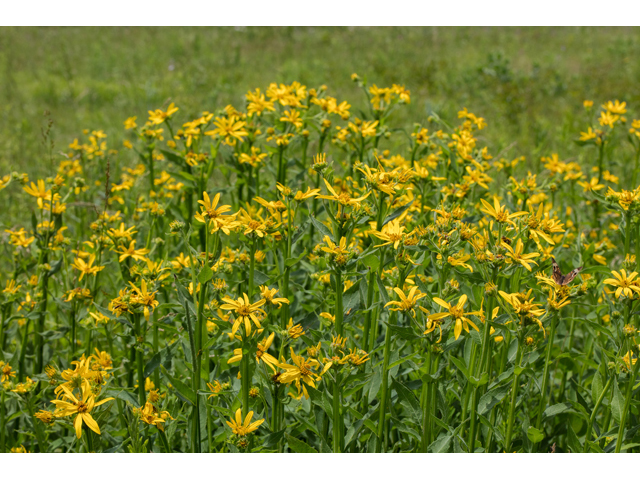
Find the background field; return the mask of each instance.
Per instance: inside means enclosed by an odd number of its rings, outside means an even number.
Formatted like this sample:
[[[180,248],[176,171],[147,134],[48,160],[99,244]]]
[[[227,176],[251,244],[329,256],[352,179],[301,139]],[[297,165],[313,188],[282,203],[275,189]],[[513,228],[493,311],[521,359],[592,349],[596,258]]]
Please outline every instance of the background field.
[[[42,112],[49,110],[54,122],[53,134],[60,151],[84,128],[104,130],[111,137],[110,146],[121,146],[122,121],[133,114],[143,119],[147,111],[173,100],[192,119],[204,109],[214,110],[230,103],[242,108],[246,91],[256,87],[264,88],[271,82],[289,82],[296,80],[311,87],[325,83],[338,99],[346,98],[358,108],[365,100],[348,78],[354,72],[368,76],[371,85],[405,84],[412,92],[412,105],[398,113],[413,121],[423,121],[432,110],[451,121],[462,106],[488,119],[490,128],[483,131],[495,154],[510,146],[507,156],[526,155],[529,162],[556,150],[564,157],[578,154],[571,141],[582,124],[581,103],[587,98],[599,103],[609,99],[619,99],[637,107],[640,102],[640,28],[234,28],[0,28],[0,174],[22,170],[34,176],[52,173],[41,140],[41,129],[46,123]]]

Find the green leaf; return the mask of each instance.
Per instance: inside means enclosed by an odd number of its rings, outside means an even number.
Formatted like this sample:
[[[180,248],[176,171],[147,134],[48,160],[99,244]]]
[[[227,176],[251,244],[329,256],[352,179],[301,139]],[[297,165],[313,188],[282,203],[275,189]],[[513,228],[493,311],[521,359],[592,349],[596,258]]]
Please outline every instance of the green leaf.
[[[270,282],[270,277],[266,274],[258,270],[254,270],[254,281],[255,285],[259,286],[262,285],[266,285]]]
[[[380,261],[379,257],[373,253],[361,258],[362,263],[373,271],[375,271],[378,269]]]
[[[532,443],[538,443],[544,439],[544,435],[541,431],[534,427],[530,426],[527,431],[527,436]]]
[[[599,371],[597,371],[593,379],[591,391],[592,395],[592,400],[594,404],[600,397],[602,393],[603,389],[603,384],[602,377]]]
[[[572,427],[571,422],[568,422],[567,435],[567,446],[571,449],[572,453],[581,453],[583,450],[582,446],[577,436]]]
[[[401,215],[412,205],[413,201],[413,200],[407,204],[397,209],[388,216],[387,216],[383,222],[382,226],[383,226],[390,222]]]
[[[214,273],[212,269],[207,265],[204,265],[200,271],[197,277],[198,281],[202,284],[204,284],[213,278]]]
[[[450,360],[464,375],[467,379],[470,377],[468,370],[464,362],[461,360],[451,355]]]
[[[290,258],[285,261],[285,267],[289,267],[289,268],[295,265],[303,259],[307,253],[306,250],[305,251],[301,253],[298,257],[294,257]]]
[[[447,434],[440,437],[433,442],[429,447],[432,453],[446,453],[448,450],[452,440],[454,436]]]
[[[63,263],[63,259],[61,259],[51,265],[51,269],[50,270],[46,272],[47,277],[51,277],[52,276],[59,271]]]
[[[120,399],[125,401],[131,404],[136,407],[140,407],[137,397],[127,390],[123,389],[108,389],[105,393],[105,397],[112,397]]]
[[[505,386],[495,388],[489,391],[480,398],[478,405],[478,412],[480,415],[484,415],[490,412],[492,408],[502,401],[507,395],[510,390],[511,386],[510,384],[503,385]]]
[[[617,380],[614,378],[614,390],[613,397],[611,401],[611,406],[612,414],[615,420],[618,424],[620,423],[624,406],[625,401],[624,397],[620,391]]]
[[[328,236],[333,242],[333,235],[329,229],[322,223],[313,216],[309,216],[311,221],[314,226],[322,236],[322,240],[324,243],[324,236]]]
[[[402,326],[394,325],[384,322],[391,331],[395,335],[400,338],[407,340],[414,340],[420,337],[415,333],[411,327],[406,327]]]
[[[381,300],[382,300],[384,306],[385,305],[389,302],[389,297],[386,289],[384,285],[378,276],[376,274],[376,279]]]
[[[192,389],[191,389],[185,384],[181,381],[171,376],[164,366],[160,366],[162,371],[174,388],[174,392],[181,400],[190,404],[191,405],[195,405],[196,401],[196,396]]]
[[[310,220],[306,220],[300,227],[298,227],[292,238],[292,242],[291,245],[294,246],[297,242],[304,234],[308,228],[310,224]]]
[[[263,442],[263,446],[266,448],[271,448],[275,447],[278,443],[284,436],[286,429],[287,428],[285,428],[277,432],[274,432],[269,435],[265,438]],[[225,434],[226,436],[226,431]]]
[[[560,403],[548,407],[544,412],[544,417],[547,418],[563,413],[573,411],[571,407],[572,407],[570,403]]]
[[[162,357],[161,352],[158,352],[151,358],[144,368],[144,377],[146,378],[150,376],[159,366],[161,362]]]
[[[403,384],[393,379],[392,382],[392,388],[394,388],[398,394],[400,401],[407,409],[412,418],[416,424],[421,424],[422,413],[419,402],[416,397],[411,390],[410,390]]]
[[[164,149],[160,149],[161,153],[170,161],[181,167],[183,167],[186,165],[186,161],[181,157],[173,152]],[[193,180],[194,181],[195,181],[195,177],[194,179],[191,175],[189,175]]]
[[[299,453],[319,453],[315,449],[303,441],[291,436],[292,435],[286,434],[285,436],[287,440],[289,446],[294,452]]]
[[[372,378],[371,383],[369,387],[368,399],[368,403],[371,404],[376,397],[381,385],[382,381],[381,369],[377,369]]]

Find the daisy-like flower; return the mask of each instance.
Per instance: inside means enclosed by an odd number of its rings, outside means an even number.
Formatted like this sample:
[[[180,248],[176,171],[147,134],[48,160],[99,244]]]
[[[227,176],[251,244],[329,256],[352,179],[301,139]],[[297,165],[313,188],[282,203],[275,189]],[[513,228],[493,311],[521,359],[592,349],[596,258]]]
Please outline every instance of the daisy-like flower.
[[[139,415],[140,419],[145,423],[156,426],[159,430],[164,431],[164,424],[167,418],[173,419],[167,411],[160,412],[153,404],[147,401],[143,408],[134,408],[134,414]]]
[[[251,334],[251,320],[255,324],[257,328],[261,328],[261,325],[257,315],[254,313],[258,312],[266,316],[266,313],[263,309],[259,308],[267,302],[264,298],[253,304],[251,304],[250,300],[246,293],[243,293],[243,297],[239,297],[236,301],[228,297],[225,297],[221,300],[225,303],[219,307],[223,310],[229,310],[233,311],[236,317],[235,321],[232,327],[232,333],[234,336],[240,325],[244,323],[245,333],[247,336]]]
[[[634,292],[640,295],[640,287],[636,284],[637,280],[634,280],[638,273],[636,272],[630,272],[627,276],[627,272],[622,268],[619,273],[615,271],[610,272],[616,278],[605,279],[603,283],[617,287],[615,294],[616,299],[620,297],[623,293],[628,298],[633,298]]]
[[[132,294],[131,298],[131,302],[134,304],[143,305],[144,317],[148,322],[150,314],[149,307],[152,311],[159,303],[155,298],[156,292],[147,292],[147,286],[146,281],[143,279],[141,282],[141,287],[139,288],[130,282],[131,285],[135,293]]]
[[[241,409],[240,408],[235,411],[235,419],[231,419],[231,421],[226,421],[227,425],[232,429],[233,434],[240,436],[245,436],[254,431],[264,422],[264,419],[261,419],[252,423],[251,421],[255,412],[251,411],[246,415],[243,422]]]
[[[180,109],[177,106],[176,108],[174,103],[171,103],[168,107],[166,111],[162,111],[161,109],[157,109],[154,111],[148,111],[149,115],[149,121],[154,124],[158,125],[163,123],[166,119],[170,117]]]
[[[323,178],[328,191],[329,191],[330,195],[318,195],[317,198],[336,201],[345,206],[348,205],[360,205],[361,202],[369,196],[371,192],[369,192],[365,195],[361,197],[357,198],[352,198],[348,192],[344,191],[339,194],[336,191],[327,180]]]
[[[266,286],[260,285],[260,294],[263,299],[265,299],[266,304],[275,306],[279,309],[283,303],[288,304],[291,302],[286,298],[276,298],[277,292],[278,294],[278,289],[274,288],[270,289]]]
[[[385,308],[392,304],[397,308],[390,308],[390,310],[395,311],[410,312],[415,318],[415,312],[414,308],[416,304],[417,300],[426,296],[426,294],[419,291],[417,286],[415,286],[410,289],[408,296],[407,294],[406,296],[402,289],[395,287],[394,290],[399,297],[400,297],[400,301],[391,301],[386,304]]]
[[[120,253],[119,258],[120,263],[124,261],[125,259],[130,257],[136,260],[145,260],[145,256],[151,251],[145,248],[135,249],[136,240],[132,240],[128,248],[121,246],[118,252]]]
[[[483,206],[480,210],[490,216],[494,218],[497,222],[502,223],[507,223],[512,225],[516,225],[515,224],[512,219],[527,214],[526,212],[518,212],[511,214],[509,212],[506,208],[506,206],[501,206],[499,201],[497,197],[494,197],[494,205],[492,206],[486,201],[484,199],[480,199]]]
[[[237,225],[234,221],[235,215],[227,215],[226,212],[229,212],[232,208],[228,205],[218,205],[221,195],[220,193],[216,194],[212,201],[207,192],[203,192],[203,200],[199,200],[198,202],[201,206],[201,211],[194,215],[195,219],[202,223],[208,223],[212,229],[210,233],[214,233],[221,229],[227,236],[230,232],[230,229]]]
[[[438,319],[429,319],[430,313],[428,310],[421,306],[418,307],[427,315],[427,321],[425,326],[425,330],[422,335],[426,335],[432,332],[437,328],[439,329],[439,340],[435,343],[439,343],[442,339],[442,328],[441,324],[443,319],[438,320]]]
[[[540,317],[545,314],[545,310],[540,308],[541,304],[533,303],[535,298],[532,298],[532,290],[528,290],[527,294],[519,293],[510,294],[502,291],[499,291],[500,296],[513,308],[515,314],[519,317],[521,322],[524,324],[528,322],[537,324],[542,331],[545,331],[538,317]]]
[[[293,365],[282,363],[279,366],[284,369],[284,371],[279,378],[280,383],[290,383],[295,382],[299,392],[300,391],[301,381],[315,388],[315,382],[321,378],[312,371],[319,367],[320,363],[315,359],[311,358],[307,359],[300,355],[296,355],[292,347],[290,347],[291,355],[291,360],[293,361]],[[308,394],[304,385],[301,386],[305,397],[308,398]],[[325,366],[325,370],[329,368],[331,364],[329,363]]]
[[[93,266],[93,262],[95,261],[95,255],[91,254],[89,257],[89,261],[85,262],[82,258],[76,257],[72,266],[73,267],[81,272],[79,279],[80,282],[85,275],[95,275],[106,267],[102,266]]]
[[[230,146],[235,146],[238,140],[243,143],[243,137],[247,136],[248,132],[244,129],[246,122],[238,120],[234,117],[231,118],[217,117],[213,123],[217,127],[213,130],[205,132],[205,135],[212,136],[218,136],[222,137],[225,143]]]
[[[307,187],[307,192],[297,191],[294,197],[294,201],[300,202],[318,195],[320,193],[320,189],[312,189],[309,187]]]
[[[52,403],[56,406],[55,417],[63,417],[75,415],[74,425],[78,439],[81,438],[83,423],[97,434],[101,434],[100,429],[98,424],[91,415],[92,409],[114,399],[111,397],[96,402],[89,383],[85,380],[82,384],[81,393],[78,398],[73,394],[71,389],[64,385],[59,386],[62,390],[62,400],[52,400]]]
[[[470,320],[465,315],[476,315],[478,312],[469,312],[465,313],[464,309],[467,299],[467,295],[463,294],[459,299],[457,304],[453,305],[437,297],[433,297],[433,301],[445,309],[446,311],[432,314],[428,316],[428,320],[433,321],[441,321],[450,316],[454,319],[454,336],[456,340],[459,338],[463,328],[468,334],[470,326],[477,331],[479,331],[478,327]]]
[[[400,225],[400,219],[396,219],[383,226],[381,231],[371,230],[367,232],[384,241],[384,243],[375,246],[380,247],[391,244],[396,251],[405,238],[412,235],[413,232],[408,235],[404,233],[405,227]]]
[[[538,257],[540,254],[536,253],[523,254],[524,246],[521,239],[518,239],[515,250],[508,244],[502,240],[502,246],[508,250],[506,256],[512,259],[513,263],[521,264],[523,266],[529,271],[531,272],[531,268],[530,263],[537,265],[537,263],[531,259]]]

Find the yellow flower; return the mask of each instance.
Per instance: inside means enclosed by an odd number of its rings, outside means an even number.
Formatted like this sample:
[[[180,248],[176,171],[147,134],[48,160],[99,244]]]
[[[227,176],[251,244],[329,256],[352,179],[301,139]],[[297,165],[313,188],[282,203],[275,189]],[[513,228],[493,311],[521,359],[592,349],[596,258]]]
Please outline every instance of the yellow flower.
[[[597,138],[597,133],[593,131],[592,127],[588,127],[588,128],[587,132],[580,132],[580,141],[586,141]]]
[[[34,417],[40,420],[44,423],[46,424],[50,424],[54,422],[55,421],[55,417],[52,412],[50,412],[46,410],[39,410],[41,411],[36,413],[35,412]]]
[[[77,438],[81,438],[83,421],[91,430],[98,434],[101,434],[99,426],[91,415],[91,411],[96,407],[114,399],[111,397],[96,402],[89,383],[85,380],[82,384],[81,390],[81,394],[78,399],[67,386],[61,385],[63,400],[54,400],[50,401],[56,406],[55,417],[64,417],[76,414],[74,422]]]
[[[518,239],[515,250],[508,244],[502,240],[502,246],[508,250],[506,256],[512,259],[514,263],[518,263],[525,267],[528,271],[532,272],[531,271],[530,263],[537,265],[537,263],[531,259],[540,256],[536,253],[523,254],[524,247],[521,239]]]
[[[201,204],[201,211],[194,216],[196,220],[206,224],[208,219],[208,225],[212,228],[211,233],[216,232],[221,229],[227,236],[230,232],[230,229],[235,227],[236,223],[232,221],[235,217],[235,214],[229,215],[225,214],[232,209],[229,205],[224,205],[218,206],[221,194],[219,193],[211,200],[207,192],[203,192],[203,200],[198,200],[198,203]]]
[[[607,264],[606,257],[597,254],[593,254],[592,259],[593,257],[593,260],[602,265],[606,265]]]
[[[622,268],[619,273],[615,271],[611,272],[615,279],[605,279],[603,283],[617,287],[614,297],[619,298],[622,293],[628,298],[633,298],[633,294],[634,292],[640,295],[640,287],[638,287],[634,278],[639,274],[636,272],[631,272],[627,276],[627,272]]]
[[[214,394],[210,395],[209,395],[208,399],[210,399],[213,397],[217,396],[222,390],[222,386],[219,381],[215,380],[214,379],[213,383],[209,383],[207,382],[206,384],[209,389]]]
[[[393,289],[400,298],[400,301],[391,301],[385,304],[385,308],[392,304],[398,307],[389,309],[393,311],[411,312],[412,316],[415,316],[415,312],[414,308],[418,300],[426,296],[426,294],[419,291],[417,286],[415,286],[410,289],[408,296],[400,288],[396,287]]]
[[[622,359],[624,362],[628,370],[629,369],[630,371],[632,363],[634,365],[636,364],[638,359],[637,358],[633,358],[633,353],[630,351],[628,351],[627,354],[622,357]]]
[[[276,288],[270,289],[266,286],[260,286],[260,295],[265,301],[267,305],[272,305],[277,306],[279,309],[283,303],[290,304],[289,300],[285,298],[277,298],[275,297],[278,292]]]
[[[473,268],[465,262],[471,258],[471,255],[463,253],[462,251],[457,254],[453,256],[449,256],[447,260],[450,265],[455,266],[460,266],[469,270],[473,273]]]
[[[235,146],[238,140],[243,143],[243,137],[247,136],[248,132],[242,128],[246,125],[246,122],[238,120],[234,117],[231,118],[217,117],[213,123],[217,127],[213,130],[205,132],[205,135],[212,136],[221,136],[226,144],[230,146]]]
[[[308,186],[306,192],[299,191],[295,193],[294,199],[295,201],[300,202],[318,195],[320,193],[320,189],[312,189]]]
[[[464,306],[467,300],[467,295],[463,294],[459,299],[457,305],[452,305],[437,297],[433,297],[433,301],[448,311],[431,314],[428,316],[428,320],[435,321],[440,321],[450,316],[454,318],[454,336],[456,340],[460,337],[463,327],[468,334],[470,326],[479,332],[478,327],[464,315],[477,314],[477,312],[464,313]]]
[[[157,108],[155,111],[148,111],[149,115],[149,121],[154,124],[158,125],[163,123],[166,119],[170,117],[180,109],[172,102],[169,106],[165,112]],[[135,120],[135,116],[133,119]],[[132,119],[128,119],[128,121]],[[126,121],[125,124],[126,127]]]
[[[41,200],[51,200],[51,190],[46,190],[45,183],[43,179],[37,180],[37,185],[31,182],[30,186],[23,187],[23,190],[30,195],[35,197]]]
[[[0,361],[0,383],[2,383],[9,380],[16,375],[11,366],[8,364],[2,361]]]
[[[344,191],[339,194],[336,191],[329,183],[326,179],[322,178],[326,186],[331,195],[318,195],[317,198],[338,201],[342,205],[360,205],[360,202],[365,199],[369,196],[371,192],[369,192],[365,195],[361,197],[357,198],[352,198],[348,192]]]
[[[517,293],[511,294],[501,291],[499,291],[500,296],[507,301],[507,302],[513,309],[516,315],[520,318],[521,322],[528,321],[537,324],[542,331],[545,332],[542,324],[538,318],[539,317],[545,314],[545,310],[539,308],[540,304],[533,303],[534,298],[531,298],[532,290],[528,290],[527,294]]]
[[[315,381],[320,379],[320,377],[312,371],[320,365],[318,361],[312,358],[306,360],[304,357],[296,355],[291,346],[290,348],[292,362],[293,360],[294,365],[289,365],[281,362],[280,367],[286,370],[280,375],[279,380],[282,383],[288,383],[295,382],[300,391],[300,381],[301,381],[315,388]],[[305,397],[309,397],[303,384],[302,386]]]
[[[136,122],[137,117],[135,115],[134,117],[130,117],[125,120],[124,125],[126,130],[133,129],[137,126],[135,120]]]
[[[81,258],[75,258],[74,262],[71,266],[81,272],[81,274],[78,281],[81,281],[85,274],[89,275],[93,273],[94,277],[97,273],[105,268],[104,266],[92,266],[95,259],[95,254],[90,254],[88,264]]]
[[[135,249],[136,240],[132,240],[128,248],[121,246],[118,252],[120,253],[119,258],[120,263],[124,261],[125,259],[130,257],[136,260],[145,260],[145,256],[151,251],[145,248]]]
[[[287,326],[287,333],[290,338],[295,339],[296,339],[304,335],[305,333],[302,327],[298,324],[294,325],[291,317],[290,319]]]
[[[577,181],[578,185],[582,186],[585,192],[589,192],[601,190],[601,189],[605,188],[605,186],[601,184],[598,183],[598,178],[593,176],[589,182],[578,182]]]
[[[261,419],[255,422],[251,423],[254,414],[253,410],[248,413],[243,422],[241,409],[240,408],[235,411],[235,420],[231,418],[231,421],[226,421],[227,425],[232,429],[233,434],[240,436],[245,436],[249,434],[258,429],[258,428],[264,421],[264,419]]]
[[[299,111],[295,110],[286,110],[280,120],[280,121],[285,122],[291,123],[297,128],[301,128],[304,124],[300,116]]]
[[[244,321],[245,333],[247,336],[251,334],[251,320],[255,324],[257,328],[262,328],[256,312],[266,315],[265,311],[259,308],[267,302],[264,298],[253,304],[252,305],[246,293],[242,296],[235,300],[225,296],[222,300],[224,304],[219,307],[223,310],[231,310],[235,313],[236,319],[233,325],[231,334],[232,332],[233,336]]]
[[[602,108],[613,114],[620,115],[625,114],[627,110],[626,109],[626,102],[619,103],[619,100],[615,100],[615,103],[609,100],[607,103],[602,105]]]
[[[141,281],[141,287],[139,288],[130,282],[134,292],[131,296],[131,303],[141,305],[143,306],[144,316],[148,322],[150,316],[149,307],[153,310],[159,303],[155,298],[156,292],[147,292],[147,286],[146,282],[143,278]]]
[[[164,431],[164,424],[166,418],[172,418],[169,413],[165,411],[159,412],[157,408],[151,403],[148,400],[143,408],[134,408],[134,414],[139,415],[141,420],[145,423],[156,426],[159,430]]]
[[[380,247],[387,245],[391,245],[397,250],[402,241],[407,237],[412,235],[414,233],[406,234],[404,233],[405,227],[400,225],[400,219],[396,219],[383,226],[381,231],[371,230],[367,232],[384,241],[385,242],[375,246]]]
[[[480,210],[485,213],[494,218],[500,223],[508,223],[512,225],[516,225],[512,220],[512,219],[526,214],[526,212],[518,212],[510,215],[505,206],[501,206],[499,201],[497,197],[494,197],[494,205],[493,207],[487,202],[483,199],[480,200],[483,206]]]

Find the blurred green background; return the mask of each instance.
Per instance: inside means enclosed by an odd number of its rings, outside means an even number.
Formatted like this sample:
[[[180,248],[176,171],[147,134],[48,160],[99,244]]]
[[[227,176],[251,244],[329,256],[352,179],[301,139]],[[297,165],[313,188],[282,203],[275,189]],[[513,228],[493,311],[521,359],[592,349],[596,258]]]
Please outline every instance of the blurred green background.
[[[51,111],[56,151],[62,151],[84,128],[105,130],[111,147],[121,147],[122,123],[128,116],[146,117],[146,112],[173,101],[180,107],[179,122],[195,118],[203,110],[215,110],[230,103],[241,109],[246,91],[258,87],[264,89],[272,81],[289,83],[296,80],[311,87],[327,84],[330,94],[353,105],[353,113],[366,101],[349,78],[354,71],[380,86],[402,83],[412,92],[412,104],[397,113],[396,124],[424,121],[432,110],[451,122],[463,105],[488,121],[489,127],[481,132],[494,154],[509,146],[508,156],[526,155],[530,162],[555,150],[565,158],[577,152],[573,140],[586,121],[581,101],[592,98],[597,106],[610,98],[628,102],[631,114],[640,110],[640,28],[404,28],[55,28],[10,28],[0,28],[0,175],[15,169],[33,176],[53,173],[40,132],[47,122],[42,112]]]

